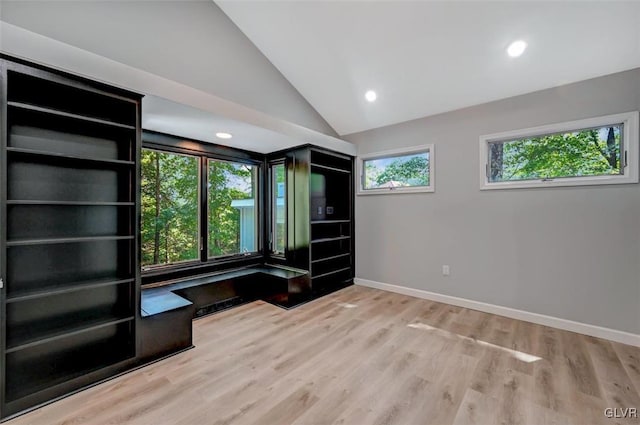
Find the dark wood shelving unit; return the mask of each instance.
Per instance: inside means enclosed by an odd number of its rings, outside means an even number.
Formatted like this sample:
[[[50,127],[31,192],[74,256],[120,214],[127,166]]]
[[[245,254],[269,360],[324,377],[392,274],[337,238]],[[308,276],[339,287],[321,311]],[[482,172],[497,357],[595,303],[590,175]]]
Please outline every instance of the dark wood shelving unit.
[[[87,166],[102,164],[107,167],[112,165],[135,166],[135,162],[131,161],[115,160],[111,159],[93,158],[84,157],[38,150],[19,148],[7,148],[7,152],[11,154],[22,155],[30,155],[36,157],[34,158],[40,157],[42,161],[50,161],[52,157],[60,160],[77,161],[77,165]]]
[[[272,154],[267,160],[275,163],[284,159],[286,170],[286,221],[287,225],[285,258],[273,257],[273,262],[309,271],[306,284],[297,287],[295,292],[289,291],[289,305],[305,301],[351,284],[354,276],[354,223],[353,219],[354,187],[354,162],[352,157],[313,146],[309,146]]]
[[[10,107],[18,108],[36,112],[40,112],[78,120],[107,125],[128,129],[135,130],[135,126],[89,117],[48,108],[44,107],[41,107],[24,103],[10,101],[6,103]]]
[[[0,58],[2,153],[1,173],[2,223],[0,250],[2,325],[0,380],[0,418],[5,418],[116,374],[134,365],[137,353],[136,324],[140,317],[140,284],[138,256],[138,183],[140,132],[140,96],[74,77],[12,61]]]
[[[85,242],[100,241],[123,240],[132,240],[136,237],[132,235],[130,236],[113,236],[91,237],[60,238],[40,239],[12,240],[8,240],[6,244],[7,247],[17,246],[34,245],[59,244],[66,243],[72,243]]]
[[[136,280],[132,278],[126,279],[115,280],[111,278],[106,278],[92,281],[71,283],[66,283],[62,285],[54,286],[52,285],[39,290],[27,291],[20,292],[6,297],[6,302],[7,304],[54,295],[91,289],[96,289],[105,286],[117,285],[123,283],[132,283]]]
[[[340,236],[336,237],[333,237],[317,239],[312,239],[311,242],[313,244],[318,243],[322,243],[326,242],[343,240],[352,238],[350,237],[352,236]]]
[[[135,206],[135,202],[98,202],[76,201],[35,200],[7,200],[6,205],[53,205],[86,206]]]
[[[310,265],[311,285],[314,292],[320,294],[342,287],[352,282],[354,276],[353,223],[353,159],[347,156],[317,149],[310,148]]]

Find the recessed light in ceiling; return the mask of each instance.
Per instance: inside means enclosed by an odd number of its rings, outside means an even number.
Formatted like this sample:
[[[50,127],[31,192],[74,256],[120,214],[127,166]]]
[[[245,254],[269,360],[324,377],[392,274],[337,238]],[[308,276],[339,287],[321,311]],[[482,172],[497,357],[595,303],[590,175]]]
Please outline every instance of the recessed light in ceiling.
[[[527,46],[527,42],[520,40],[518,40],[513,42],[508,46],[507,51],[508,55],[511,57],[518,57],[522,55],[525,50]]]
[[[377,99],[377,95],[375,91],[371,90],[368,90],[365,94],[365,99],[369,102],[373,102]]]
[[[233,137],[232,134],[224,132],[218,132],[217,134],[216,132],[216,137],[217,137],[221,139],[230,139]]]

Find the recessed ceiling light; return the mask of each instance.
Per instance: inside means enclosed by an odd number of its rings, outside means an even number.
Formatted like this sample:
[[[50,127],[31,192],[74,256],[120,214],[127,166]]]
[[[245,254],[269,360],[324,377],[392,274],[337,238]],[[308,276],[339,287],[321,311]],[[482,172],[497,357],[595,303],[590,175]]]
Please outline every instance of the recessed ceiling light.
[[[522,55],[525,50],[527,46],[526,42],[521,40],[517,40],[510,44],[507,49],[507,52],[510,57],[518,57]]]
[[[230,139],[233,137],[232,134],[224,132],[218,132],[217,134],[216,132],[216,137],[217,137],[221,139]]]
[[[377,98],[377,96],[376,92],[372,90],[368,90],[365,94],[365,99],[370,102],[374,102]]]

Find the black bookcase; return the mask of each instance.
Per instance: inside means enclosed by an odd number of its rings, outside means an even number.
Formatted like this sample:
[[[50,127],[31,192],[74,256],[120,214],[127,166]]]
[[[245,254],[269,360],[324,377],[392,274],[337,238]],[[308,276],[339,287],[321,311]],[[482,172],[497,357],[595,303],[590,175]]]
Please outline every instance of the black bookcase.
[[[313,146],[308,146],[273,154],[267,160],[274,161],[283,158],[287,172],[286,177],[286,219],[287,225],[285,258],[271,257],[269,261],[309,271],[306,286],[297,288],[296,294],[289,291],[287,302],[280,302],[286,305],[294,305],[343,287],[352,283],[354,275],[354,223],[353,219],[354,197],[354,162],[352,157]]]
[[[310,271],[312,291],[318,295],[352,282],[354,276],[353,223],[353,158],[317,149],[311,147],[310,154],[309,194],[310,213],[309,217],[310,229]]]
[[[0,293],[2,312],[0,417],[5,418],[30,407],[49,401],[126,369],[136,361],[136,322],[139,318],[139,293],[137,184],[140,129],[140,96],[3,58],[0,62],[2,151],[1,175],[1,231],[0,262],[3,287]]]

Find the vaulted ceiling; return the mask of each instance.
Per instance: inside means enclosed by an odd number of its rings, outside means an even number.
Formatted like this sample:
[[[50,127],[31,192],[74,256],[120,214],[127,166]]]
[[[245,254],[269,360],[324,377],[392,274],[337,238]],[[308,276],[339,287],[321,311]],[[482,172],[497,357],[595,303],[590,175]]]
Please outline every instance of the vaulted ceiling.
[[[640,66],[640,2],[526,1],[497,2],[477,1],[462,2],[408,1],[227,1],[215,1],[231,19],[340,135],[348,134],[590,78]],[[510,58],[505,51],[508,45],[517,38],[526,41],[529,47],[520,58]],[[377,91],[378,101],[369,104],[363,94],[370,89]]]

